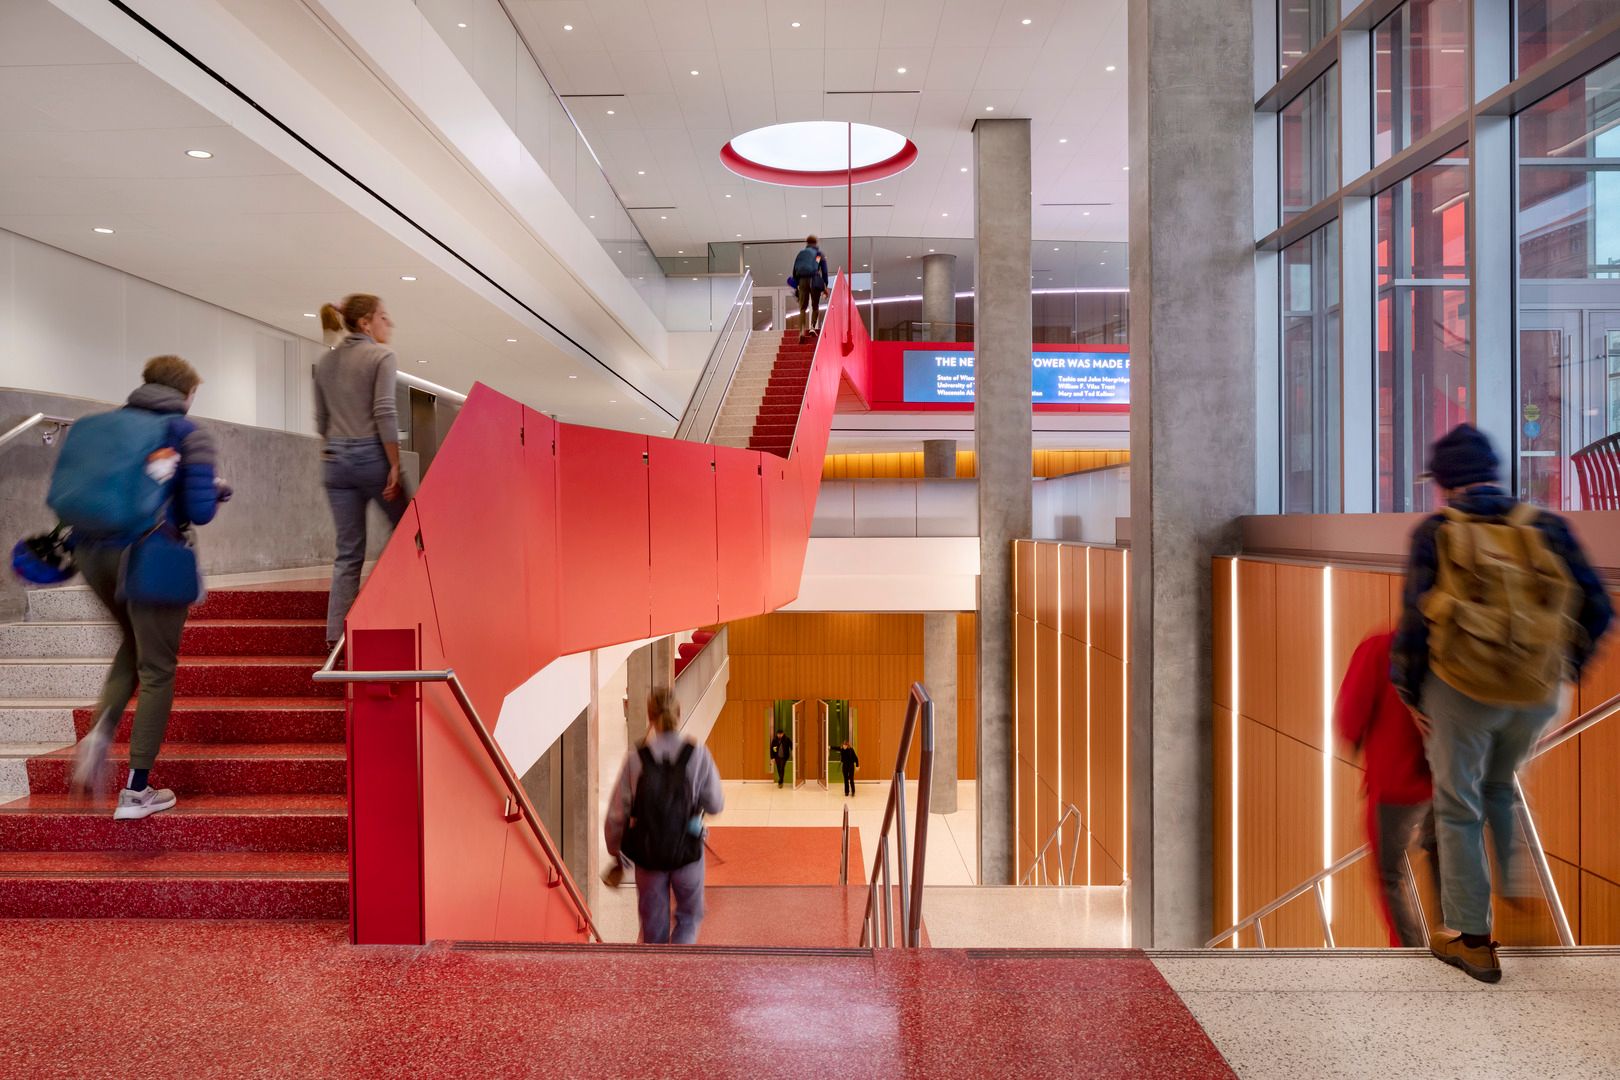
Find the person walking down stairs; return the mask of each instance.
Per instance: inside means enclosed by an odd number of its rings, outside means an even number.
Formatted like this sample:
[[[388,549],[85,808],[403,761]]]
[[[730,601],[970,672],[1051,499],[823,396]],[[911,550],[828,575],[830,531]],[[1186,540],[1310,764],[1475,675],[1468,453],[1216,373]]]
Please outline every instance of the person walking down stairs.
[[[99,788],[118,723],[138,683],[139,693],[133,721],[128,778],[118,797],[114,817],[119,820],[139,819],[174,807],[177,801],[173,790],[152,788],[149,781],[170,720],[181,635],[190,609],[202,593],[195,552],[189,541],[191,527],[208,524],[232,491],[215,475],[215,449],[210,435],[186,417],[202,379],[188,362],[177,356],[159,356],[145,364],[142,386],[133,392],[123,410],[82,418],[70,428],[53,474],[48,502],[72,531],[72,548],[79,571],[119,626],[123,638],[104,683],[92,726],[76,748],[72,787],[79,792]]]

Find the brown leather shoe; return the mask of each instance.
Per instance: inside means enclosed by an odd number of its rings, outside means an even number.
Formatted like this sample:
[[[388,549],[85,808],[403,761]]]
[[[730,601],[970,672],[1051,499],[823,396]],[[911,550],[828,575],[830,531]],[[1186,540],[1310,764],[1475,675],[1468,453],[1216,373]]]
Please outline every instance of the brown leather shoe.
[[[1498,943],[1493,941],[1484,946],[1470,947],[1464,944],[1461,934],[1449,935],[1444,932],[1436,932],[1431,935],[1430,944],[1431,953],[1440,960],[1463,971],[1479,981],[1495,984],[1501,980],[1502,972],[1498,956]]]

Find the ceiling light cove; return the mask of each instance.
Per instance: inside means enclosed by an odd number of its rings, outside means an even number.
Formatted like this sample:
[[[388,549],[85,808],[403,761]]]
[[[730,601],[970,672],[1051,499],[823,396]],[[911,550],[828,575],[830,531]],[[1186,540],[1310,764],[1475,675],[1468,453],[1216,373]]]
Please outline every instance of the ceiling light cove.
[[[867,183],[898,174],[915,162],[919,151],[913,142],[897,132],[875,126],[822,120],[777,124],[736,135],[720,151],[721,162],[734,174],[779,186],[828,187],[844,185],[851,170],[854,184]]]

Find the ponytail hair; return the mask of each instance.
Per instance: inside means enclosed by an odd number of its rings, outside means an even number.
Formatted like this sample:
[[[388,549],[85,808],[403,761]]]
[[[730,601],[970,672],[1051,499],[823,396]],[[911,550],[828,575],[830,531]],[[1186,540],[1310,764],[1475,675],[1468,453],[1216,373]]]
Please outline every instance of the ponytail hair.
[[[345,297],[340,306],[325,302],[320,309],[320,320],[324,338],[329,346],[334,346],[340,342],[345,332],[359,333],[361,321],[373,315],[381,305],[381,300],[377,295],[356,293]]]

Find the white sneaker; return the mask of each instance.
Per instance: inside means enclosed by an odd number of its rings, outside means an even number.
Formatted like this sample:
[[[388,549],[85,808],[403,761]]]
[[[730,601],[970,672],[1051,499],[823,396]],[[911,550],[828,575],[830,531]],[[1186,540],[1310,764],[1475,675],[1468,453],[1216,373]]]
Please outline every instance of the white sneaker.
[[[104,778],[108,750],[111,740],[112,730],[108,725],[97,722],[78,744],[75,753],[71,785],[71,791],[76,794],[99,789]]]
[[[177,800],[174,792],[169,789],[156,789],[149,786],[138,792],[125,788],[120,791],[117,807],[114,814],[115,820],[131,820],[140,819],[170,809],[176,805]]]

